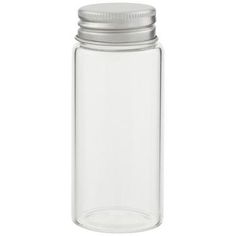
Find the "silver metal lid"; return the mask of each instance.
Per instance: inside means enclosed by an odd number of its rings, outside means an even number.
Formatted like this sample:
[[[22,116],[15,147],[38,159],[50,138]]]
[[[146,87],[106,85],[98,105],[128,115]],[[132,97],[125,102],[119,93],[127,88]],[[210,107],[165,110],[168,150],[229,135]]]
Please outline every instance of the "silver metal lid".
[[[77,34],[76,39],[80,41],[91,41],[99,43],[132,43],[139,42],[148,41],[152,40],[156,38],[155,31],[155,19],[156,13],[155,9],[151,6],[143,4],[125,3],[105,3],[103,4],[97,4],[85,6],[79,9],[79,19],[80,17],[79,25],[80,27]]]

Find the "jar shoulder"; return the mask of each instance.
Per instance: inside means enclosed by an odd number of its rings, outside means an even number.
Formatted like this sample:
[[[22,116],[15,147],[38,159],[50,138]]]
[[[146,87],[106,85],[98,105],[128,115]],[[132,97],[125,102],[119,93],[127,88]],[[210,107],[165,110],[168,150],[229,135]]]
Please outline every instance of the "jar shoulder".
[[[156,52],[160,53],[163,51],[163,47],[161,43],[158,41],[154,42],[148,43],[145,44],[142,44],[116,45],[96,44],[88,43],[77,42],[73,47],[73,52],[75,52],[77,53],[81,51],[88,50],[106,52],[129,52],[152,50],[153,52],[157,51]]]

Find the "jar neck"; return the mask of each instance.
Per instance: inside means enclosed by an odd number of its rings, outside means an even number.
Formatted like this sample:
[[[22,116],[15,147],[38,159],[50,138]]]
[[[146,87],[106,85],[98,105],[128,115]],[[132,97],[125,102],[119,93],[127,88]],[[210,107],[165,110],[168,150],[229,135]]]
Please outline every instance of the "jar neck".
[[[77,37],[75,37],[80,43],[80,47],[87,49],[101,51],[134,51],[150,49],[155,48],[158,41],[158,37],[155,37],[154,39],[146,41],[141,42],[123,43],[111,43],[99,42],[84,40],[82,40]]]

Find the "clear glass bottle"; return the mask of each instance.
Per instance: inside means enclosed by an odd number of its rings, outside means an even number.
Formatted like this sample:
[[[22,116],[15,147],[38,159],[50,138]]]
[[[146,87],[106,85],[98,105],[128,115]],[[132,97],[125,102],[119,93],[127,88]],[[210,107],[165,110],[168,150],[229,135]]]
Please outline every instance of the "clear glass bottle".
[[[80,226],[96,231],[109,232],[134,232],[149,229],[159,225],[162,218],[162,121],[162,109],[161,105],[162,89],[161,74],[162,52],[155,34],[155,8],[142,4],[116,3],[109,4],[96,4],[83,7],[79,9],[80,27],[76,39],[80,42],[76,44],[74,51],[74,108],[75,113],[74,128],[73,185],[73,221]]]

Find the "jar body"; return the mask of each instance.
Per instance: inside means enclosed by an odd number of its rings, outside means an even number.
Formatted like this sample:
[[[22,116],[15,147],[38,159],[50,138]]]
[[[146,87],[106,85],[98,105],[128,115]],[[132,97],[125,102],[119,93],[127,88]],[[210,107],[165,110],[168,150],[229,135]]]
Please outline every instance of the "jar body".
[[[75,111],[74,122],[74,132],[73,183],[73,221],[82,226],[93,230],[107,232],[131,232],[140,231],[154,227],[160,224],[162,215],[162,192],[161,181],[162,169],[161,146],[162,140],[161,135],[162,131],[161,108],[161,70],[162,52],[158,44],[131,46],[94,46],[82,43],[77,45],[74,50],[74,107]]]

